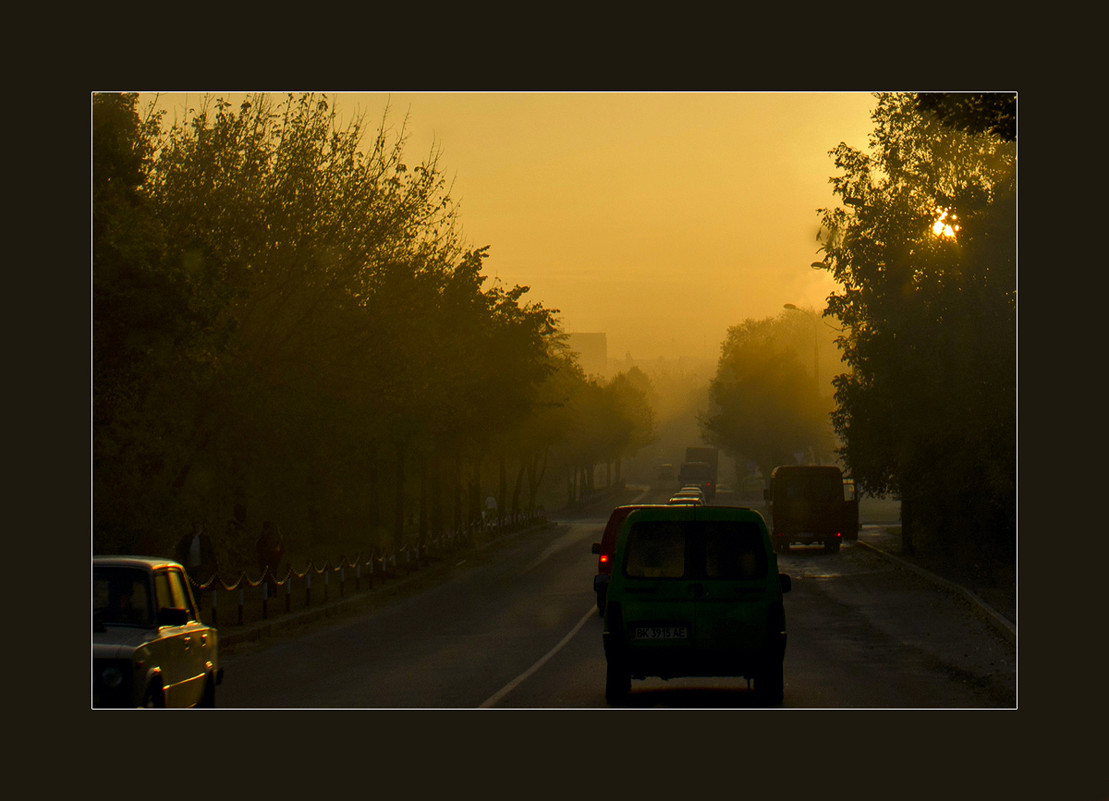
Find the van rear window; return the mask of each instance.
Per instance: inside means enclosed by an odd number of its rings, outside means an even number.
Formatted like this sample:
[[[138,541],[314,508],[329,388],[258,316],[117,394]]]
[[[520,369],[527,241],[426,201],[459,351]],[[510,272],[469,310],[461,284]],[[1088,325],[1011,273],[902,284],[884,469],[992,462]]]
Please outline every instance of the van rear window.
[[[634,524],[629,532],[625,565],[625,574],[631,577],[646,578],[682,578],[685,573],[686,549],[686,524],[675,522],[652,522]]]
[[[754,523],[714,522],[704,524],[704,559],[705,577],[710,578],[733,579],[761,579],[767,576],[767,562],[766,551],[760,530]]]
[[[781,491],[784,498],[790,500],[801,500],[805,499],[821,502],[829,502],[843,500],[843,484],[841,476],[835,472],[820,470],[800,470],[780,476],[777,480],[781,487]]]
[[[762,579],[766,577],[768,569],[766,550],[761,531],[755,523],[732,521],[644,521],[633,524],[628,534],[624,574],[634,578]]]

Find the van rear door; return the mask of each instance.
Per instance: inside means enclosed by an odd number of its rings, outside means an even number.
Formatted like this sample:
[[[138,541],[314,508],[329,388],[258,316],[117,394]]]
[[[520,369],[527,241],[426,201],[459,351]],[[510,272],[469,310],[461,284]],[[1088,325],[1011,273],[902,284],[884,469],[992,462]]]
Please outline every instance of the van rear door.
[[[768,553],[763,530],[753,521],[725,520],[709,520],[698,523],[696,538],[700,552],[698,561],[703,567],[703,574],[696,594],[695,647],[705,652],[749,651],[763,647],[767,637],[768,608],[776,593],[768,592],[768,581],[772,578],[777,583],[776,562]]]
[[[632,514],[622,561],[619,567],[621,574],[620,608],[625,642],[635,650],[648,649],[683,649],[691,646],[695,635],[695,592],[687,577],[690,568],[688,539],[684,520],[646,520],[634,522],[642,513]]]

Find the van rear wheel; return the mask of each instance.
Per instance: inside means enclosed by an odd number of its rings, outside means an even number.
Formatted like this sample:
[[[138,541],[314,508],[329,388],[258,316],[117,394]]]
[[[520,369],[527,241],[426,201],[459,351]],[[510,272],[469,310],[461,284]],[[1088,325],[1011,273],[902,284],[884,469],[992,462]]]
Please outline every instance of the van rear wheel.
[[[783,663],[779,661],[772,665],[765,667],[754,679],[754,691],[758,704],[765,706],[781,706],[784,700],[784,676]]]
[[[609,661],[606,671],[605,700],[611,706],[621,706],[626,702],[631,686],[631,678],[629,673]]]

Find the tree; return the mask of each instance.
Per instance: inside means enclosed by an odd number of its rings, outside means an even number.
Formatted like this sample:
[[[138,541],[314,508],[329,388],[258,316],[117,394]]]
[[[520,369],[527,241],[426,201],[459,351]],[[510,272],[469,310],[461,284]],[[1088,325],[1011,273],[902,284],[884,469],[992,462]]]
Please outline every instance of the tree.
[[[204,301],[207,289],[172,252],[171,237],[156,207],[147,196],[150,174],[156,161],[161,118],[157,113],[140,119],[135,94],[95,94],[93,100],[93,453],[94,524],[104,548],[148,550],[158,543],[152,536],[165,514],[164,497],[180,487],[180,457],[188,437],[189,397],[214,369],[211,354],[220,347],[223,334],[214,321],[213,305]]]
[[[710,409],[700,418],[704,440],[757,464],[765,478],[777,465],[796,463],[799,453],[817,454],[824,450],[824,416],[808,370],[802,364],[800,343],[790,319],[780,314],[777,318],[751,319],[729,329],[722,347],[716,374],[710,383]]]
[[[479,502],[481,484],[494,469],[502,497],[515,467],[517,500],[527,479],[529,508],[534,509],[551,452],[599,419],[585,399],[605,394],[585,381],[563,353],[556,312],[526,298],[528,288],[490,283],[482,271],[487,248],[464,248],[436,150],[414,167],[403,155],[404,134],[387,138],[385,119],[369,138],[358,119],[341,128],[326,96],[306,94],[281,98],[249,94],[237,104],[206,98],[165,131],[156,112],[140,118],[134,95],[105,95],[94,98],[94,539],[98,550],[164,551],[194,519],[218,531],[235,510],[236,522],[280,521],[292,550],[307,550],[320,538],[357,548],[395,545],[442,530],[447,500],[455,501],[455,524],[464,522],[463,487]],[[220,564],[252,564],[253,536],[235,525],[221,541]],[[609,420],[628,446],[644,416],[631,385],[611,394],[633,423]]]
[[[843,456],[860,487],[871,494],[900,494],[906,545],[974,561],[1011,557],[1015,541],[1015,147],[1009,139],[971,130],[982,126],[942,124],[936,114],[923,114],[916,95],[879,95],[869,155],[841,144],[833,153],[840,174],[832,182],[846,206],[823,211],[825,266],[843,288],[830,296],[826,312],[843,321],[848,331],[838,340],[852,372],[835,378],[837,410],[832,421],[843,442]]]
[[[968,133],[990,133],[1008,141],[1016,141],[1017,113],[1015,95],[1003,93],[922,93],[915,98],[921,114],[934,116],[941,124]]]
[[[340,130],[325,97],[292,95],[276,106],[267,95],[250,95],[235,110],[222,99],[187,111],[183,120],[164,132],[157,114],[139,121],[133,96],[104,95],[94,98],[94,409],[94,482],[97,540],[112,548],[130,531],[149,532],[146,548],[198,513],[212,515],[248,499],[272,515],[302,523],[327,509],[330,527],[352,528],[369,514],[365,485],[377,462],[374,444],[397,429],[382,413],[383,367],[401,347],[420,354],[430,343],[397,336],[414,301],[405,294],[412,283],[419,298],[435,298],[459,254],[452,207],[433,155],[411,170],[403,160],[403,135],[390,145],[382,127],[365,152],[360,120]],[[397,407],[412,401],[413,381]]]

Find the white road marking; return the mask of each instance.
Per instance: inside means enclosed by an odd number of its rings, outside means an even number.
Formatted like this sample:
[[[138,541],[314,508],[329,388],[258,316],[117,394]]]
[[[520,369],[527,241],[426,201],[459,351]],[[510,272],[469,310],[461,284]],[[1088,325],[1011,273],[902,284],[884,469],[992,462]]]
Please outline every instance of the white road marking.
[[[489,708],[493,706],[537,671],[551,658],[567,644],[585,624],[590,619],[596,616],[596,607],[592,607],[562,640],[527,670],[481,704],[479,708]]]
[[[492,707],[534,673],[569,642],[591,617],[596,615],[595,607],[591,606],[589,610],[566,636],[553,648],[526,671],[480,705],[480,709]],[[539,564],[553,553],[584,539],[587,531],[575,531],[573,529],[550,545],[521,572],[525,573]],[[587,521],[579,519],[554,522],[573,524],[604,524],[605,520]],[[631,503],[638,503],[646,494],[648,488],[642,488],[642,492]]]

